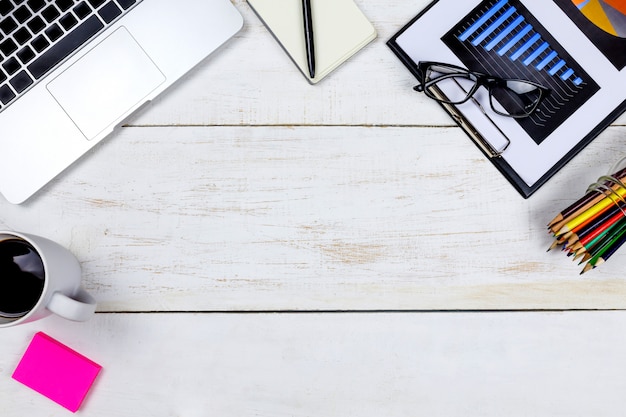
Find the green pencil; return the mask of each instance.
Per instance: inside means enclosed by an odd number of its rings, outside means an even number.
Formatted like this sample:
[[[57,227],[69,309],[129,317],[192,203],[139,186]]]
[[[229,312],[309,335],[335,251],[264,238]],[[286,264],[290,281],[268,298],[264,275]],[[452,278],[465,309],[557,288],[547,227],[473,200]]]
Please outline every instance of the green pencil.
[[[602,247],[589,261],[581,273],[582,274],[602,263],[607,259],[603,259],[603,255],[608,254],[607,258],[619,248],[624,242],[624,237],[626,237],[626,226],[620,232],[615,234],[613,238]]]

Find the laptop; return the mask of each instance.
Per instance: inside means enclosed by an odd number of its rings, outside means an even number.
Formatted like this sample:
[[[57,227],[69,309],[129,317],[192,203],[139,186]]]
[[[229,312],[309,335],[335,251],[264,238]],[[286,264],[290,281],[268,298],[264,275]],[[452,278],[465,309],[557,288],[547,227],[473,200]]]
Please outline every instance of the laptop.
[[[242,17],[229,0],[0,0],[0,192],[10,203],[19,204],[26,200],[124,122],[132,113],[157,96],[239,31],[244,23]]]

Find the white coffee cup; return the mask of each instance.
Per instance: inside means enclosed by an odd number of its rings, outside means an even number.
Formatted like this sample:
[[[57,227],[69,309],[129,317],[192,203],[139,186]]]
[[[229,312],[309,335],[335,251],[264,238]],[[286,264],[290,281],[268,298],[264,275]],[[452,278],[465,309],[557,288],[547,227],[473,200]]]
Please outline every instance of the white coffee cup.
[[[0,328],[33,321],[44,317],[52,313],[73,321],[86,321],[94,314],[96,307],[96,300],[81,287],[81,266],[73,254],[58,244],[45,238],[24,233],[9,231],[0,231]]]

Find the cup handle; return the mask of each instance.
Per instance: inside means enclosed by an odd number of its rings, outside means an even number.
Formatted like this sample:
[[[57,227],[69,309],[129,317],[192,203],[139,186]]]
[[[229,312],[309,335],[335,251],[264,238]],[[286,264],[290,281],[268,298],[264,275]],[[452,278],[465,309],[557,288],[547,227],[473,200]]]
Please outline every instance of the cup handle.
[[[69,320],[76,321],[86,321],[94,314],[96,307],[96,301],[93,296],[92,296],[83,289],[81,287],[73,299],[72,298],[60,292],[55,292],[52,296],[47,306],[47,309],[60,316]]]

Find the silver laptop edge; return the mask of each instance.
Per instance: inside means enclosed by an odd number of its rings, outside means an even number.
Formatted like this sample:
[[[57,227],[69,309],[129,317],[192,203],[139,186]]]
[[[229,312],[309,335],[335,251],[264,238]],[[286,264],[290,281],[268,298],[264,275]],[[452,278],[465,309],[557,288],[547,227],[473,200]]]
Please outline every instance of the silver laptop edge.
[[[243,18],[229,0],[145,0],[57,68],[25,94],[0,113],[0,192],[12,204],[22,203],[108,135],[135,111],[169,87],[240,30],[243,25]],[[86,78],[90,73],[96,78]]]

